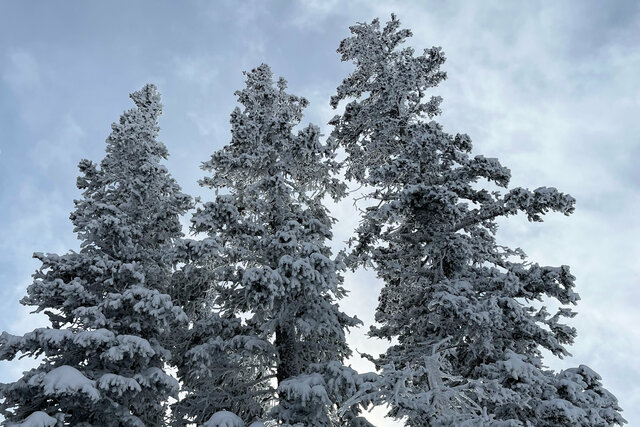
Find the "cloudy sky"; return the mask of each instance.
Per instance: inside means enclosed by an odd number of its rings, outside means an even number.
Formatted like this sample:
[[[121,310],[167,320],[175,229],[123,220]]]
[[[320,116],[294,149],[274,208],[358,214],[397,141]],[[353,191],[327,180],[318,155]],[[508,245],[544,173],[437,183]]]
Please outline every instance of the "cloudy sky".
[[[561,361],[548,358],[545,363],[557,369],[584,363],[601,373],[605,384],[618,398],[630,425],[640,425],[640,288],[640,220],[640,3],[627,1],[519,2],[424,1],[380,2],[317,0],[304,2],[230,1],[0,2],[0,280],[0,330],[23,334],[43,321],[18,304],[38,263],[30,258],[33,251],[62,253],[78,247],[68,216],[79,193],[74,186],[79,159],[101,160],[110,126],[131,103],[127,95],[149,81],[158,85],[163,95],[162,139],[172,154],[167,166],[188,193],[209,199],[212,195],[198,188],[199,165],[229,140],[228,116],[235,104],[233,91],[243,86],[242,72],[264,62],[289,81],[290,91],[311,100],[305,119],[323,126],[333,115],[327,101],[352,66],[341,63],[335,50],[352,24],[379,17],[385,22],[393,11],[414,34],[410,44],[418,48],[442,46],[446,54],[448,78],[434,93],[444,97],[442,122],[448,132],[467,132],[473,139],[476,153],[498,158],[513,171],[513,186],[554,186],[577,197],[577,211],[572,217],[552,216],[540,225],[516,217],[503,222],[498,236],[503,243],[523,248],[533,260],[542,264],[571,266],[582,298],[574,324],[580,332],[571,358]],[[380,285],[371,271],[347,275],[347,287],[352,291],[344,308],[370,324]],[[340,246],[357,223],[350,201],[333,208],[340,221],[336,228],[336,246]],[[16,379],[29,361],[14,363],[0,362],[0,382]],[[351,336],[359,352],[378,352],[385,345],[363,339],[366,326]],[[352,363],[361,370],[371,369],[357,356]]]

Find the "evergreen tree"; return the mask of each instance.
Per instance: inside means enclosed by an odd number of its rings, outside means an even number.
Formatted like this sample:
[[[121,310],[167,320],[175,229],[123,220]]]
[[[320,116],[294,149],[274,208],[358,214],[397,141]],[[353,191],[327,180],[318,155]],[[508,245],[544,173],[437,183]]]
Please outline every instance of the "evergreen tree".
[[[173,304],[166,292],[171,282],[174,241],[182,236],[179,217],[191,207],[191,202],[160,162],[168,156],[167,148],[157,140],[158,129],[157,120],[162,110],[159,93],[152,84],[130,95],[137,108],[126,111],[113,126],[107,141],[106,156],[99,165],[82,159],[77,185],[83,192],[70,217],[81,242],[81,250],[62,255],[35,253],[35,257],[42,263],[21,302],[47,315],[51,326],[37,329],[22,336],[0,335],[0,360],[13,359],[18,354],[42,358],[38,367],[26,372],[18,381],[0,386],[2,416],[12,423],[25,420],[25,425],[49,425],[158,426],[164,423],[168,396],[177,396],[178,382],[164,371],[170,354],[162,344],[171,326],[187,321],[184,312]]]
[[[336,302],[345,294],[340,273],[343,268],[342,256],[333,257],[326,241],[332,238],[331,228],[333,221],[323,203],[325,195],[337,200],[345,195],[345,185],[331,175],[338,170],[334,145],[320,143],[320,130],[311,124],[294,133],[294,127],[299,125],[307,100],[285,93],[286,83],[282,78],[274,83],[269,66],[262,65],[246,74],[246,88],[235,93],[244,109],[236,108],[231,115],[232,139],[228,145],[214,153],[203,169],[213,174],[201,180],[202,185],[215,189],[216,199],[200,208],[192,219],[194,230],[217,238],[221,247],[219,254],[224,263],[213,271],[215,281],[214,304],[218,307],[221,319],[230,319],[243,329],[243,340],[252,340],[251,348],[259,350],[251,360],[259,360],[266,379],[275,376],[278,382],[278,395],[271,415],[287,425],[299,423],[310,426],[343,425],[348,422],[337,419],[336,409],[346,399],[343,395],[350,370],[341,363],[350,353],[345,337],[345,329],[360,322],[340,311]],[[260,386],[266,393],[274,394],[265,380]],[[241,315],[245,319],[239,324],[237,320]]]
[[[352,36],[342,41],[338,50],[343,60],[355,62],[355,71],[340,85],[330,104],[335,108],[341,100],[349,100],[342,115],[335,117],[333,137],[346,151],[346,177],[365,186],[371,206],[365,209],[349,259],[353,266],[372,263],[384,283],[375,317],[379,325],[371,329],[370,336],[398,341],[383,354],[371,359],[380,370],[380,375],[364,378],[358,394],[347,404],[389,404],[394,418],[406,417],[408,426],[455,425],[611,425],[624,423],[615,397],[602,387],[598,375],[585,366],[556,374],[542,365],[542,348],[559,357],[569,354],[566,348],[575,339],[576,331],[562,320],[575,314],[568,306],[579,301],[568,266],[550,267],[528,262],[522,250],[503,247],[495,241],[496,219],[524,212],[530,221],[542,221],[542,215],[552,210],[568,215],[574,211],[574,198],[551,188],[509,188],[510,171],[495,159],[471,155],[472,145],[467,134],[447,135],[438,123],[428,120],[439,113],[440,97],[425,98],[428,91],[446,78],[440,67],[446,60],[440,48],[431,48],[416,56],[412,48],[400,46],[411,34],[394,17],[381,29],[378,20],[351,27]],[[552,316],[538,301],[560,305]]]

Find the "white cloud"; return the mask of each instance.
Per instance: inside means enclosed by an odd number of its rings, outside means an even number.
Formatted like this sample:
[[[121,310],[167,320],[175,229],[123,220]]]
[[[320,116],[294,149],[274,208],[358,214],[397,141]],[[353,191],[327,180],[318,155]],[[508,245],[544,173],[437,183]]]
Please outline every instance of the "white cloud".
[[[85,134],[83,130],[71,116],[67,115],[59,126],[61,127],[52,135],[51,139],[40,139],[33,145],[29,149],[29,156],[34,165],[37,166],[42,173],[49,173],[58,169],[67,172],[71,171],[75,172],[75,167],[82,154],[81,147]]]
[[[10,52],[6,54],[7,66],[3,71],[2,77],[4,81],[15,88],[21,90],[32,90],[41,86],[41,78],[38,64],[33,56],[27,51],[19,49]]]
[[[175,72],[178,78],[182,79],[190,84],[195,84],[199,86],[204,90],[210,89],[216,82],[219,78],[218,65],[222,59],[214,56],[208,57],[192,56],[179,56],[174,59],[175,68]]]
[[[224,130],[217,119],[218,119],[217,115],[210,113],[209,114],[198,112],[188,112],[187,115],[197,127],[201,135],[206,137],[213,136],[219,137],[222,136]]]

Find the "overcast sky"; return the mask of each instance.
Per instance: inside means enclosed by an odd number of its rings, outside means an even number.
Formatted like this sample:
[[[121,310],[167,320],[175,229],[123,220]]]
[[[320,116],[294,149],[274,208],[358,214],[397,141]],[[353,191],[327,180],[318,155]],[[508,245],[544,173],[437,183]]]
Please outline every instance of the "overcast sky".
[[[312,101],[304,119],[324,127],[333,114],[327,102],[352,67],[341,63],[335,50],[351,24],[379,17],[384,23],[394,11],[404,25],[415,32],[410,44],[420,49],[439,45],[445,50],[448,79],[432,93],[444,97],[441,121],[449,133],[466,132],[473,138],[475,153],[497,158],[512,170],[513,186],[554,186],[578,199],[576,213],[570,217],[551,215],[542,225],[514,217],[500,224],[499,241],[525,249],[532,261],[550,265],[570,264],[582,298],[575,322],[579,335],[569,360],[545,359],[553,369],[586,364],[601,374],[604,384],[617,396],[630,425],[640,425],[640,288],[640,243],[640,3],[631,1],[564,1],[544,2],[464,1],[341,2],[330,0],[301,2],[235,1],[224,2],[120,1],[96,2],[0,1],[0,323],[0,329],[20,334],[40,325],[41,319],[18,304],[38,263],[31,259],[32,252],[65,252],[78,247],[68,216],[79,193],[75,186],[78,161],[84,157],[99,162],[104,153],[104,139],[123,110],[133,107],[127,95],[149,81],[157,84],[164,98],[161,138],[172,154],[167,166],[186,192],[208,199],[213,195],[198,188],[196,180],[203,176],[198,165],[229,141],[229,114],[235,105],[233,91],[244,86],[242,73],[264,62],[289,81],[290,91]],[[343,307],[364,320],[366,326],[352,335],[357,351],[378,353],[385,345],[364,340],[381,285],[372,272],[348,274],[346,286],[351,292]],[[336,228],[336,245],[347,239],[357,221],[349,200],[333,209],[340,222]],[[29,362],[0,363],[0,381],[15,380]],[[358,369],[371,369],[358,356],[352,362]]]

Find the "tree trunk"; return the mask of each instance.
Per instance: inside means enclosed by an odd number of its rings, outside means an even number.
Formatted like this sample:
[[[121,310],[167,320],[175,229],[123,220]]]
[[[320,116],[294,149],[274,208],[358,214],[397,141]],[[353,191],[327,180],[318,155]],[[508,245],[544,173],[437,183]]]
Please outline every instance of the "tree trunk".
[[[300,366],[294,327],[292,324],[281,324],[276,327],[275,345],[278,352],[279,360],[277,371],[277,376],[278,384],[287,379],[296,376],[300,374]]]

